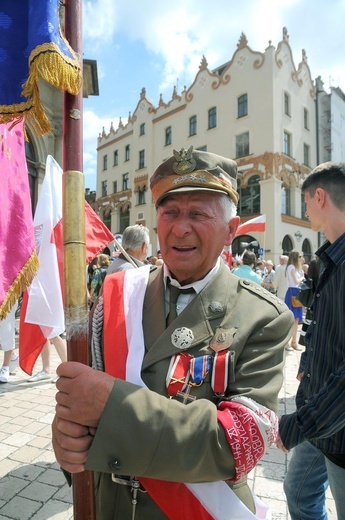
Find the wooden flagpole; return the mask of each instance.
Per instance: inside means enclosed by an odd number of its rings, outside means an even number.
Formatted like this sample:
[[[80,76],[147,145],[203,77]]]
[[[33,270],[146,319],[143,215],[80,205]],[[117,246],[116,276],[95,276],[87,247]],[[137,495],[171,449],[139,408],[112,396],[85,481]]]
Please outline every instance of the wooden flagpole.
[[[89,365],[88,338],[88,315],[86,281],[85,207],[84,193],[82,125],[82,115],[83,92],[81,88],[79,93],[74,96],[64,91],[63,124],[63,205],[64,244],[64,278],[65,312],[68,359]],[[93,472],[88,471],[73,476],[73,488],[74,520],[92,520],[96,519],[94,493]],[[65,35],[71,46],[80,58],[82,68],[82,0],[65,0]]]

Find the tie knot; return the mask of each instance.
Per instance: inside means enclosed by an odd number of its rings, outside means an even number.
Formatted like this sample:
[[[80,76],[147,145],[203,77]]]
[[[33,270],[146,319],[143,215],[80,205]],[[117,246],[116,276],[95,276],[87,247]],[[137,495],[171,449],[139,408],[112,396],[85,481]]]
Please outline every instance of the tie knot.
[[[176,306],[178,298],[180,294],[190,294],[195,293],[195,291],[192,287],[184,289],[183,288],[179,288],[170,284],[170,281],[169,284],[169,289],[170,293],[169,302],[169,313],[167,317],[167,325],[169,325],[177,316]]]
[[[178,298],[180,294],[192,294],[195,292],[193,288],[192,287],[184,289],[183,288],[179,288],[175,286],[171,285],[169,285],[170,293],[170,301],[176,304]]]

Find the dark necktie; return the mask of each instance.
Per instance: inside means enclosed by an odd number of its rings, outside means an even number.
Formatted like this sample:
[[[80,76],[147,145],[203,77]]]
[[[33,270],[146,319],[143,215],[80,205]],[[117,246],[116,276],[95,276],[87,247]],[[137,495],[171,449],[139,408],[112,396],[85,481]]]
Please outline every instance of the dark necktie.
[[[182,289],[169,284],[170,293],[169,308],[169,312],[166,321],[166,325],[168,326],[174,321],[177,316],[177,312],[176,308],[177,300],[180,294],[191,294],[196,292],[193,288]]]

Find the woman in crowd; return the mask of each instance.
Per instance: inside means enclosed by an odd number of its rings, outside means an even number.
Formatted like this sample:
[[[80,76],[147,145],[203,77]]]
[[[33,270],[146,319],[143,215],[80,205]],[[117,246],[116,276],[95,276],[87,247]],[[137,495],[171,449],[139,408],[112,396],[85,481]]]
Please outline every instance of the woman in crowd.
[[[303,315],[302,310],[303,312],[302,306],[298,307],[293,305],[293,298],[298,292],[298,285],[304,280],[304,273],[302,267],[302,256],[297,250],[292,250],[289,254],[289,256],[286,268],[287,290],[285,297],[285,302],[286,304],[294,314],[294,322],[292,330],[291,346],[287,345],[285,350],[301,350],[297,342],[297,337],[298,325],[302,320]]]

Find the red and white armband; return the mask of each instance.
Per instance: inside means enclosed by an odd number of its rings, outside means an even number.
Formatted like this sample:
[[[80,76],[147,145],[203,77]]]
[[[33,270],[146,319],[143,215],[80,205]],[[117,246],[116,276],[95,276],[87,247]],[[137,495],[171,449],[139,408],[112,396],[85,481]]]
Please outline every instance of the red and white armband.
[[[237,481],[250,472],[268,449],[276,440],[278,432],[278,417],[273,411],[244,396],[232,397],[230,401],[223,401],[218,405],[217,418],[224,430],[227,440],[235,461],[236,474],[232,481]]]

